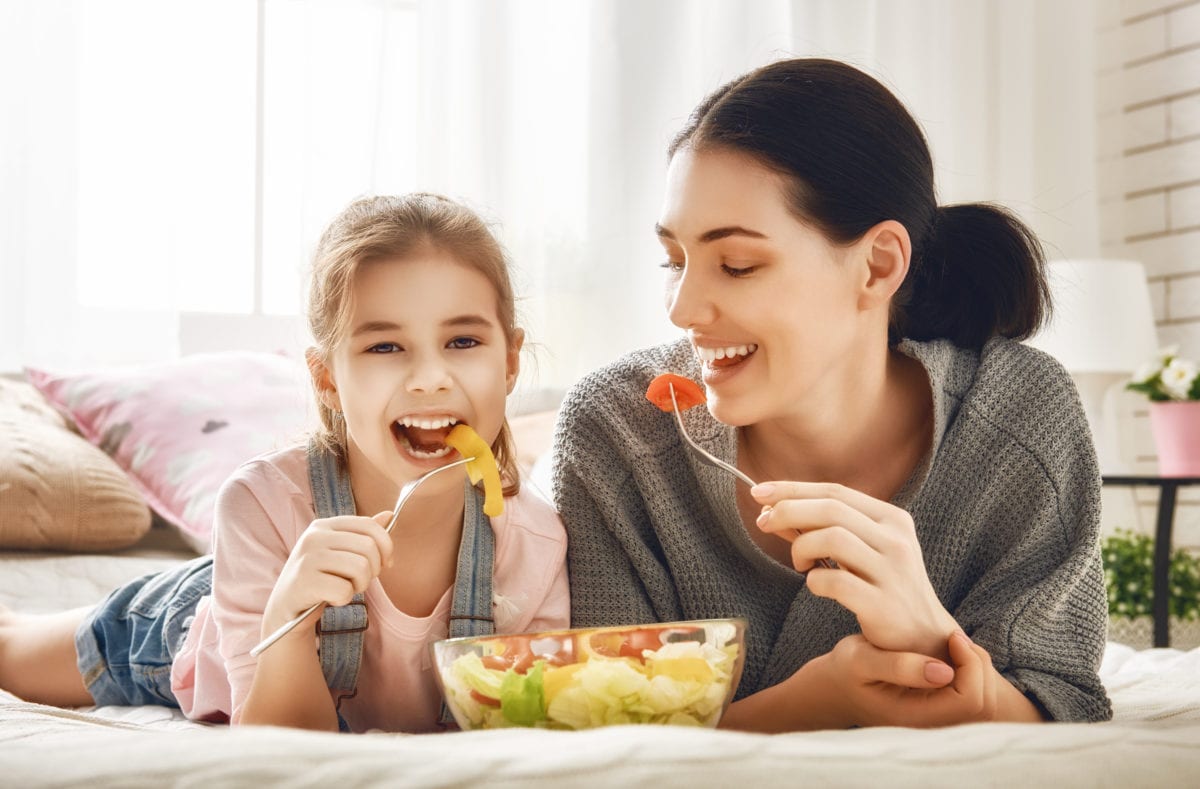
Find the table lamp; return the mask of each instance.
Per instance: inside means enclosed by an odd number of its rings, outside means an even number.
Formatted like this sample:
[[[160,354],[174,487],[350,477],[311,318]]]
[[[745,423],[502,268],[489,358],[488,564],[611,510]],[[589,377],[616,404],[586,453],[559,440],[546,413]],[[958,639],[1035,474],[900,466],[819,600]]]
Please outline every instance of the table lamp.
[[[1120,460],[1117,437],[1117,417],[1113,393],[1117,386],[1124,384],[1135,370],[1152,359],[1158,348],[1153,312],[1143,265],[1136,261],[1105,259],[1049,260],[1047,270],[1053,301],[1052,319],[1028,343],[1057,358],[1071,374],[1078,388],[1096,448],[1101,472],[1109,474],[1129,471]]]

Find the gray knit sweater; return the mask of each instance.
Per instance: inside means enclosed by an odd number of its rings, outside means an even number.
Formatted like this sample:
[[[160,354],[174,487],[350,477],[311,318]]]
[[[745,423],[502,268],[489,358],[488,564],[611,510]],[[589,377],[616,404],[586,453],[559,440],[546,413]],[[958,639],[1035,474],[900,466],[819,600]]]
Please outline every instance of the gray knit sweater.
[[[1111,718],[1111,706],[1097,674],[1105,641],[1107,608],[1098,546],[1099,475],[1088,428],[1072,381],[1055,359],[1009,340],[993,340],[978,354],[945,342],[904,342],[900,349],[925,365],[934,396],[934,448],[893,502],[911,512],[932,584],[944,606],[975,641],[988,650],[997,669],[1056,720],[1095,721]],[[801,575],[771,559],[750,540],[737,513],[733,477],[696,461],[682,443],[672,418],[643,397],[650,379],[666,371],[699,379],[699,369],[688,344],[682,341],[636,352],[584,378],[567,394],[556,427],[554,496],[567,529],[573,625],[588,626],[733,616],[748,618],[747,655],[738,698],[778,683],[858,629],[856,618],[837,603],[808,593]],[[689,434],[710,452],[732,462],[736,460],[736,433],[700,407],[684,412]]]

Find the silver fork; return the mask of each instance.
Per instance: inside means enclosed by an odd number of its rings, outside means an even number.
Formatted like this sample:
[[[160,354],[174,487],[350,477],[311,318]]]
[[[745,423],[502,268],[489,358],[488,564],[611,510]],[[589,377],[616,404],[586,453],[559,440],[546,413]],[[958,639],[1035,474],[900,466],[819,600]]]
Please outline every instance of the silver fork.
[[[725,471],[731,474],[751,488],[757,485],[750,477],[731,464],[713,455],[698,445],[689,435],[683,423],[673,384],[668,382],[668,386],[670,391],[675,419],[680,433],[685,442],[701,459],[709,465]],[[822,559],[817,560],[818,565],[825,568],[836,568],[835,563],[830,559]]]
[[[734,466],[713,455],[698,445],[690,436],[684,427],[677,401],[673,383],[668,382],[669,389],[672,401],[674,415],[680,434],[684,440],[700,457],[707,464],[723,470],[733,475],[751,488],[757,484],[749,477]]]
[[[431,470],[404,484],[400,491],[393,511],[393,515],[385,529],[385,533],[390,534],[397,522],[402,508],[417,488],[423,483],[435,475],[452,468],[464,465],[476,459],[472,457],[458,460]],[[312,605],[306,610],[284,624],[248,652],[252,657],[256,657],[305,620],[323,604],[319,602]]]

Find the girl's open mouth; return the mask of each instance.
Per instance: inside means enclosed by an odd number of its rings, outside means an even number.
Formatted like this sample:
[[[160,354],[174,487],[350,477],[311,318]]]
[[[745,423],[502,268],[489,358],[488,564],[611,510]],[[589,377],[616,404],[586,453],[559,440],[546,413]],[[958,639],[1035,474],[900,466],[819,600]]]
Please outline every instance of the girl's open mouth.
[[[392,433],[402,448],[413,457],[420,460],[438,459],[447,456],[455,450],[445,444],[445,439],[458,420],[452,416],[412,417],[406,416],[393,422],[391,426]]]

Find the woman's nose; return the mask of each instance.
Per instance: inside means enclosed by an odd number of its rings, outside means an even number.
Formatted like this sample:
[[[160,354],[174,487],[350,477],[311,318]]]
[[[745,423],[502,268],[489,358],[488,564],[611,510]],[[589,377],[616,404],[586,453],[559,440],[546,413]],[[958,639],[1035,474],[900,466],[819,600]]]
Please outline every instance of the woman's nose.
[[[715,319],[716,311],[709,292],[702,279],[688,266],[681,275],[668,284],[666,291],[666,303],[669,319],[678,327],[686,329],[709,324]]]

